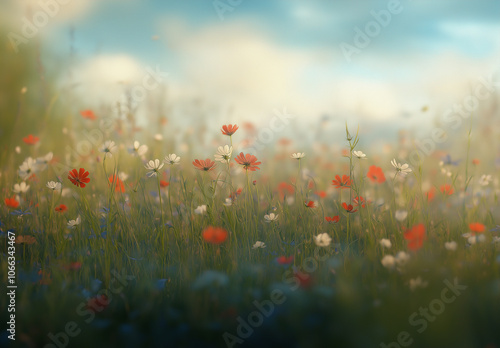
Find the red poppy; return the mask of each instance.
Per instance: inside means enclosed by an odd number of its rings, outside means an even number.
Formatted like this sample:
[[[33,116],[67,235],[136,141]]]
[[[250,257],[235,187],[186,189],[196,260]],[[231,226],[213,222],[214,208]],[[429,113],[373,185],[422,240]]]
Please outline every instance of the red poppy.
[[[235,125],[228,124],[230,125],[223,125],[221,131],[223,135],[231,136],[232,135],[237,131],[239,127],[235,124]]]
[[[342,178],[338,175],[336,175],[335,180],[332,180],[332,185],[336,187],[335,188],[345,189],[346,188],[350,188],[352,181],[350,178],[350,176],[344,175],[343,174]]]
[[[426,194],[428,202],[431,202],[435,197],[436,189],[435,187],[431,187],[431,188]]]
[[[66,205],[62,204],[58,205],[60,206],[55,207],[55,211],[61,213],[65,212],[68,209]]]
[[[104,309],[109,305],[110,301],[106,295],[103,294],[89,299],[85,308],[95,313],[100,312]]]
[[[170,183],[164,180],[160,180],[160,186],[163,188],[167,187],[171,184]]]
[[[206,242],[214,244],[220,244],[224,242],[227,239],[228,233],[224,228],[218,227],[208,226],[202,233],[202,235]]]
[[[479,165],[480,164],[480,160],[478,159],[473,159],[472,161],[473,165]]]
[[[380,183],[384,183],[386,180],[385,176],[381,168],[374,165],[373,165],[371,166],[370,166],[367,176],[372,182],[382,184]]]
[[[469,226],[470,230],[474,233],[472,234],[479,233],[483,233],[485,230],[485,225],[475,222],[477,223],[470,223]]]
[[[357,212],[357,209],[353,210],[354,208],[352,204],[348,204],[344,202],[343,201],[342,205],[345,210],[349,213],[353,213]]]
[[[108,179],[110,183],[111,184],[115,183],[115,192],[125,192],[125,187],[123,181],[118,178],[120,177],[113,175],[111,175]]]
[[[335,223],[339,222],[340,218],[338,215],[337,216],[329,217],[325,217],[325,220],[329,223]]]
[[[216,165],[216,163],[215,162],[210,160],[211,159],[201,160],[196,159],[191,163],[194,165],[196,169],[206,171],[210,171],[214,169]]]
[[[27,135],[29,136],[23,138],[23,140],[26,144],[30,145],[34,145],[39,142],[39,137],[34,136],[31,134]]]
[[[319,196],[321,198],[325,198],[327,195],[325,191],[316,191],[315,194]]]
[[[10,198],[5,198],[5,203],[7,207],[12,208],[16,208],[18,207],[20,203],[16,200],[15,195]]]
[[[91,110],[81,110],[80,113],[82,117],[90,120],[94,120],[98,118],[96,117],[95,113]]]
[[[87,185],[86,184],[90,182],[90,178],[88,178],[89,172],[84,169],[85,168],[80,168],[78,172],[76,168],[69,172],[68,178],[73,184],[82,188],[83,188]]]
[[[234,202],[241,193],[242,192],[242,188],[238,188],[238,189],[229,195],[228,198],[232,198],[230,199]]]
[[[294,277],[298,280],[300,288],[309,289],[313,284],[313,279],[311,274],[306,273],[299,271],[294,271]]]
[[[305,201],[304,203],[306,208],[315,208],[316,206],[314,201]]]
[[[454,192],[454,190],[452,186],[448,184],[447,184],[440,186],[440,190],[443,194],[448,195],[452,195]]]
[[[364,198],[365,197],[360,196],[353,198],[353,200],[354,206],[359,207],[365,208],[365,204],[366,202]]]
[[[236,162],[244,167],[245,170],[255,171],[260,168],[257,166],[261,164],[261,162],[257,162],[257,160],[256,156],[248,154],[244,155],[242,151],[235,159]]]
[[[293,255],[288,257],[284,256],[281,256],[277,258],[276,259],[277,263],[281,264],[282,265],[287,265],[293,262],[294,257]]]
[[[291,144],[292,141],[290,139],[286,138],[280,138],[278,142],[279,144],[283,146],[287,146],[287,145]]]
[[[409,230],[404,233],[404,237],[408,242],[408,248],[413,251],[415,251],[421,248],[423,244],[423,243],[426,239],[426,229],[424,224],[419,224],[414,226]]]
[[[243,124],[243,128],[250,132],[253,132],[255,129],[255,127],[253,123],[249,122],[244,122]]]
[[[62,266],[67,270],[73,270],[75,271],[80,269],[82,265],[82,263],[80,262],[73,262],[68,265]]]
[[[277,190],[281,200],[285,199],[284,198],[287,194],[292,195],[294,192],[294,186],[285,182],[281,182],[278,186]]]

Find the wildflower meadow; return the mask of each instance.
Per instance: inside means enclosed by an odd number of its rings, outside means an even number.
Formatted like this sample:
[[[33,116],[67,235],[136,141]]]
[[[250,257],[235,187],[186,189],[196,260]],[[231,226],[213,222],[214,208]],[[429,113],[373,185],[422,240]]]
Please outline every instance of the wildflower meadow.
[[[391,140],[375,141],[369,124],[333,116],[338,137],[321,132],[325,122],[312,120],[286,106],[277,106],[262,123],[237,115],[237,110],[212,116],[212,107],[195,98],[186,103],[152,93],[142,104],[131,87],[116,103],[90,104],[70,87],[62,88],[57,72],[50,75],[36,45],[25,43],[16,54],[2,34],[0,77],[0,234],[1,320],[0,347],[69,347],[424,347],[489,348],[500,347],[500,210],[498,93],[483,102],[450,130],[442,124],[426,124],[427,141],[417,132],[388,128]],[[435,111],[422,104],[418,118]]]

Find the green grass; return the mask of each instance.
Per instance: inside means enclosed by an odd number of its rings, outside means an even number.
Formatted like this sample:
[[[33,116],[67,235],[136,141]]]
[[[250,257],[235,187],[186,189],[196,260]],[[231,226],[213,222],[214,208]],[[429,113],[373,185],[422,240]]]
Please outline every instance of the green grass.
[[[436,342],[455,347],[481,347],[499,340],[494,325],[499,322],[498,306],[500,293],[498,243],[493,243],[494,209],[496,202],[493,195],[483,195],[474,205],[468,193],[465,200],[458,197],[463,188],[458,175],[466,166],[452,167],[455,193],[447,197],[437,190],[436,197],[430,203],[419,184],[429,175],[421,167],[402,179],[389,175],[389,161],[380,161],[388,179],[382,184],[372,183],[366,176],[367,168],[374,161],[338,156],[332,162],[347,165],[347,170],[332,172],[320,168],[331,161],[307,155],[299,164],[317,173],[313,179],[298,174],[299,160],[263,158],[260,171],[227,175],[227,166],[222,164],[211,172],[199,172],[190,164],[191,158],[182,157],[180,165],[162,167],[159,174],[171,182],[167,188],[161,188],[162,204],[158,200],[158,177],[148,178],[142,161],[122,149],[110,156],[96,153],[80,165],[90,172],[90,181],[85,188],[77,188],[64,176],[60,176],[65,192],[48,190],[44,185],[51,180],[58,180],[54,163],[27,181],[30,190],[20,194],[20,209],[29,213],[22,216],[13,215],[14,208],[1,207],[2,231],[14,230],[17,236],[33,236],[37,242],[16,244],[18,281],[16,318],[18,339],[38,345],[49,342],[48,334],[63,331],[67,322],[76,321],[82,333],[71,339],[70,346],[94,344],[99,346],[141,342],[154,346],[172,338],[178,346],[193,345],[202,340],[215,346],[224,344],[224,331],[237,337],[238,317],[245,318],[256,309],[253,302],[269,300],[275,290],[285,298],[244,343],[271,342],[266,337],[275,332],[278,342],[300,346],[318,345],[325,340],[340,346],[374,346],[395,341],[401,331],[408,331],[415,346],[433,346]],[[441,296],[445,282],[454,280],[468,287],[421,333],[416,331],[424,324],[411,325],[408,317]],[[24,146],[21,155],[14,154],[3,169],[2,184],[6,196],[14,183],[20,182],[16,170],[26,152],[36,157],[44,154],[40,148]],[[426,238],[421,249],[409,251],[403,231],[419,223],[426,225]],[[463,235],[472,221],[487,225],[484,242],[469,246]],[[201,232],[208,226],[222,227],[230,233],[221,245],[206,243]],[[83,304],[99,293],[109,295],[109,306],[93,316]],[[396,255],[400,250],[410,255],[407,263],[390,270],[380,262],[386,254]],[[368,204],[354,213],[347,213],[339,204],[359,195],[368,197]],[[339,190],[331,187],[331,181],[336,173],[348,173],[354,180],[350,189]],[[126,170],[125,192],[116,192],[106,177]],[[278,183],[285,181],[294,186],[293,205],[277,191]],[[331,246],[321,248],[315,245],[314,236],[327,232],[333,239]],[[117,288],[114,271],[132,277],[116,293],[104,291]],[[243,188],[232,206],[224,206],[225,199],[237,188]],[[428,286],[411,290],[408,282],[420,276]],[[394,218],[396,209],[408,210],[407,218],[400,222]],[[7,282],[7,259],[5,255],[1,261],[1,277]],[[281,265],[276,261],[279,256],[294,256],[291,265]],[[265,223],[263,216],[271,212],[279,215],[277,222]],[[81,223],[73,229],[67,229],[67,221],[81,216]],[[323,217],[340,215],[339,223],[327,224]],[[446,241],[457,241],[457,251],[445,250]],[[53,207],[63,203],[69,207],[65,213],[54,212]],[[383,238],[390,239],[392,247],[385,250],[378,242]],[[195,208],[204,203],[208,211],[202,215],[194,214]],[[301,201],[317,200],[316,208],[307,208]],[[256,241],[265,242],[266,249],[252,249]],[[124,137],[114,136],[116,143],[128,145]],[[73,270],[67,268],[74,262],[81,262],[81,268]],[[2,308],[6,308],[8,299],[4,295],[0,300]],[[7,251],[8,239],[5,235],[1,242]],[[220,144],[225,144],[228,138],[220,134]],[[324,199],[315,194],[319,191],[326,191]],[[202,276],[208,270],[219,272]],[[441,177],[442,183],[452,179]]]

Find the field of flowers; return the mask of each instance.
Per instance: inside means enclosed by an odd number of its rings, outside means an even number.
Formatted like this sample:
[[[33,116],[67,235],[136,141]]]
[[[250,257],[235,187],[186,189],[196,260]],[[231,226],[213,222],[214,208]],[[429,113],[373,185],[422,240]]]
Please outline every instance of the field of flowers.
[[[144,144],[134,140],[134,130],[114,122],[108,131],[94,131],[102,118],[98,111],[83,110],[74,115],[75,129],[52,129],[24,135],[3,158],[1,182],[3,200],[0,212],[2,253],[0,274],[7,285],[9,265],[15,265],[16,279],[15,338],[19,347],[113,346],[126,347],[216,347],[221,346],[320,347],[495,347],[500,341],[500,271],[498,212],[498,178],[480,173],[491,166],[473,156],[474,150],[464,144],[465,159],[459,162],[438,151],[422,165],[410,166],[404,161],[360,149],[358,133],[346,129],[345,148],[337,152],[326,146],[306,152],[294,152],[291,139],[281,138],[274,149],[261,153],[235,153],[232,144],[253,130],[247,122],[243,128],[231,123],[206,129],[214,138],[211,158],[197,156],[187,149],[172,154],[160,133]],[[70,149],[85,144],[79,134],[99,142],[87,155],[74,158],[78,165],[66,170],[64,156],[72,156]],[[0,296],[3,325],[10,320],[8,295]],[[55,136],[60,137],[58,149],[43,145]],[[2,331],[2,347],[13,332]]]
[[[90,109],[50,83],[50,76],[34,81],[29,76],[43,76],[40,65],[23,63],[13,54],[0,54],[0,68],[8,78],[0,80],[0,195],[0,276],[5,287],[0,295],[1,323],[0,346],[29,347],[423,347],[500,348],[500,238],[499,183],[496,145],[498,122],[493,114],[477,112],[470,124],[452,134],[448,143],[421,157],[411,156],[413,138],[403,132],[397,146],[377,147],[362,138],[370,131],[354,124],[345,124],[345,137],[302,141],[310,129],[295,129],[295,137],[274,133],[272,141],[258,148],[252,141],[258,130],[255,124],[227,117],[225,124],[216,124],[198,115],[188,118],[191,125],[181,126],[173,117],[149,110],[149,128],[140,126],[133,106],[125,102]]]

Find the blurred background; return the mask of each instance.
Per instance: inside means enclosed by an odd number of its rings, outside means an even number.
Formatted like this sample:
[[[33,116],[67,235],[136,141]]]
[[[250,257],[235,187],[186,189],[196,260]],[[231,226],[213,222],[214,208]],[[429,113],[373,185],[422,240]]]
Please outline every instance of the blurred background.
[[[277,111],[294,115],[294,121],[276,139],[288,136],[309,142],[316,140],[330,142],[345,138],[345,122],[354,129],[359,125],[363,141],[374,146],[397,140],[402,129],[425,137],[432,128],[443,124],[444,131],[465,133],[469,126],[455,127],[447,111],[475,91],[482,81],[500,81],[500,2],[484,0],[400,1],[347,1],[223,0],[217,1],[111,0],[2,0],[0,13],[1,127],[2,141],[12,143],[6,135],[24,136],[28,133],[39,133],[42,127],[70,127],[70,118],[89,108],[99,115],[112,113],[119,118],[133,110],[135,126],[150,130],[152,137],[160,125],[196,133],[199,124],[216,133],[222,124],[234,123],[245,124],[249,130],[267,127]],[[490,126],[498,112],[498,86],[495,87],[473,112],[484,117],[484,122]],[[24,131],[14,129],[16,117],[23,117]]]

